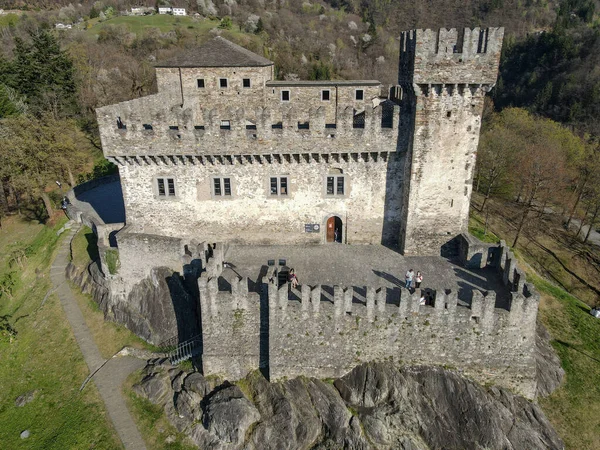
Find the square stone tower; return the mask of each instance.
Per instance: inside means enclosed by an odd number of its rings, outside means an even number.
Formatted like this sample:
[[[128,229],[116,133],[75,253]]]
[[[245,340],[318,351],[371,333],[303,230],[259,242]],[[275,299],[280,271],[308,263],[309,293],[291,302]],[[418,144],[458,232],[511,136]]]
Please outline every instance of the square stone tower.
[[[473,176],[485,95],[496,84],[504,28],[454,30],[413,30],[402,33],[399,66],[399,89],[396,95],[401,105],[401,129],[399,147],[407,149],[403,182],[401,230],[399,242],[404,254],[439,254],[441,248],[454,237],[468,229],[469,211]]]

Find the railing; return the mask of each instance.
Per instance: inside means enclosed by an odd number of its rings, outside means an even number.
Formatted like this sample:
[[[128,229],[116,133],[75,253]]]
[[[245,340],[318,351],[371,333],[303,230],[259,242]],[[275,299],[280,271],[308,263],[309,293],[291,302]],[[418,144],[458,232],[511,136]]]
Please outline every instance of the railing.
[[[171,364],[175,365],[187,360],[201,353],[201,335],[197,335],[188,340],[178,344],[176,348],[170,353],[169,358]]]

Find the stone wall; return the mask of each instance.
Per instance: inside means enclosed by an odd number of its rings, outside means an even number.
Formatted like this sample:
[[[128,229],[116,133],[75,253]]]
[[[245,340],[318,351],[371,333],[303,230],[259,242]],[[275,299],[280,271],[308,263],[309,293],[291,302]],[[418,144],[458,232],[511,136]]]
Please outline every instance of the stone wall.
[[[456,29],[424,30],[413,30],[402,34],[399,71],[399,82],[402,89],[401,114],[407,117],[401,122],[410,124],[403,189],[403,212],[400,245],[406,254],[438,254],[440,247],[467,229],[473,177],[485,95],[496,82],[504,28],[464,29],[460,34]]]
[[[203,346],[202,361],[204,374],[226,374],[231,379],[240,379],[250,372],[259,368],[260,364],[260,298],[258,293],[249,291],[247,278],[239,279],[235,277],[230,278],[229,292],[219,291],[218,277],[208,277],[205,271],[198,281],[201,307]]]
[[[328,115],[326,107],[304,108],[292,105],[282,105],[272,108],[253,108],[249,105],[234,103],[222,108],[205,103],[201,109],[191,101],[183,104],[177,96],[159,93],[154,95],[97,109],[97,117],[105,156],[118,164],[151,162],[157,164],[174,156],[189,159],[201,156],[223,155],[232,156],[285,154],[289,155],[374,152],[391,152],[397,150],[397,136],[399,107],[391,105],[389,128],[382,126],[387,103],[374,106],[369,101],[364,108],[364,128],[354,128],[353,121],[355,110],[353,106],[340,106],[336,112],[335,128],[326,128],[332,119]],[[299,128],[298,124],[306,121],[310,123],[308,129]],[[117,118],[120,118],[125,128],[117,128]],[[224,120],[229,122],[229,128],[221,127]],[[248,128],[249,121],[254,122],[253,128]],[[153,129],[146,129],[143,125],[151,125]]]
[[[406,156],[405,182],[403,197],[403,230],[401,238],[405,254],[438,254],[441,245],[461,233],[467,231],[472,183],[485,93],[483,88],[470,86],[463,88],[447,85],[415,88],[411,107],[414,111],[414,128],[411,147]]]
[[[326,156],[300,160],[280,158],[258,159],[231,164],[220,158],[204,164],[148,165],[127,164],[120,167],[129,229],[135,232],[191,239],[200,236],[204,240],[212,242],[222,240],[241,243],[320,243],[325,241],[325,222],[334,214],[342,219],[347,243],[382,243],[396,243],[400,225],[400,201],[403,161],[397,153],[371,155],[365,154]],[[326,175],[345,176],[345,196],[326,196]],[[175,178],[176,196],[159,198],[156,194],[156,177],[171,177]],[[270,196],[269,181],[271,176],[288,176],[288,196]],[[213,196],[213,177],[226,177],[231,180],[232,196]],[[321,224],[321,233],[306,233],[304,224]],[[134,247],[131,264],[135,265],[140,254]],[[119,237],[119,248],[124,249],[122,239]]]
[[[434,84],[495,84],[496,80],[504,32],[504,28],[490,27],[458,30],[454,29],[427,30],[420,29],[408,31],[401,33],[399,76],[399,84],[404,85],[419,84],[423,85]]]
[[[302,285],[300,301],[290,299],[288,283],[277,288],[276,278],[266,274],[253,292],[249,292],[248,279],[231,276],[224,280],[222,268],[210,269],[198,280],[202,319],[204,375],[219,375],[232,380],[241,378],[249,371],[268,366],[271,381],[300,375],[327,378],[342,376],[361,362],[389,360],[406,364],[431,364],[455,367],[482,383],[500,384],[533,399],[536,389],[535,337],[539,294],[528,284],[507,247],[503,243],[495,247],[494,258],[489,259],[489,266],[504,275],[504,281],[511,293],[509,309],[496,308],[496,293],[474,291],[469,307],[458,305],[457,292],[434,292],[428,305],[419,305],[420,294],[372,287],[352,288]],[[268,357],[261,362],[261,350],[265,358],[264,340],[268,340]],[[268,320],[260,315],[268,308]],[[267,296],[261,304],[260,291]],[[332,298],[325,292],[333,292]]]

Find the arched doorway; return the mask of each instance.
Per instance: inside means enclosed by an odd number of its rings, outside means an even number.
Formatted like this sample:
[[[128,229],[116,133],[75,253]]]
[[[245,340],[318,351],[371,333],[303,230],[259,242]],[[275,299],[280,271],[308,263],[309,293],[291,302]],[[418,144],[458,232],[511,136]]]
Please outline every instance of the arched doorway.
[[[326,242],[331,243],[335,242],[339,243],[343,243],[343,224],[341,218],[337,216],[333,216],[328,218],[327,222],[326,231],[327,235],[326,236]]]

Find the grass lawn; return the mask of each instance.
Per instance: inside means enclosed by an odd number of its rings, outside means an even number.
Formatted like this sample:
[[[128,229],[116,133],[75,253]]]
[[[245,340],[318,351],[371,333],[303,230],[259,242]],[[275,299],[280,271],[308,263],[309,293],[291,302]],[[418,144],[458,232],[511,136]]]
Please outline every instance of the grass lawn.
[[[527,274],[528,281],[533,282],[541,294],[541,299],[538,317],[551,334],[552,342],[566,373],[563,385],[548,397],[540,400],[540,405],[564,441],[568,449],[579,450],[600,449],[600,321],[589,314],[590,307],[581,300],[593,303],[597,295],[576,278],[574,274],[590,283],[595,283],[597,278],[593,276],[593,266],[586,267],[584,258],[598,254],[598,250],[591,247],[584,248],[578,244],[568,245],[568,239],[560,225],[560,218],[549,218],[542,223],[537,233],[523,236],[515,252]],[[490,228],[510,245],[514,236],[514,226],[512,222],[519,215],[510,205],[494,200],[491,205],[494,212],[490,212]],[[471,208],[470,232],[479,237],[483,230],[481,217]],[[578,298],[567,292],[565,288],[577,294]]]
[[[0,422],[0,447],[8,449],[77,449],[84,448],[107,449],[118,449],[122,447],[109,421],[95,385],[91,382],[82,394],[79,387],[87,375],[88,371],[57,297],[52,294],[41,307],[44,297],[52,286],[47,273],[59,240],[55,232],[64,222],[64,218],[54,228],[23,222],[13,216],[5,221],[0,232],[0,252],[3,256],[0,277],[12,272],[18,279],[10,297],[5,292],[0,298],[0,316],[8,316],[8,323],[18,332],[11,343],[5,334],[0,337]],[[20,263],[13,263],[11,267],[6,261],[9,250],[21,249],[25,256]],[[35,390],[34,400],[22,407],[16,407],[15,402],[16,397]],[[19,434],[25,430],[30,430],[30,437],[23,441]]]
[[[72,290],[88,326],[103,358],[109,358],[126,346],[150,350],[158,349],[142,340],[122,325],[114,322],[105,321],[103,313],[90,295],[82,293],[78,286],[71,285]],[[98,258],[96,242],[96,237],[90,228],[83,226],[75,236],[72,242],[72,261],[79,269],[83,270],[94,260]]]

